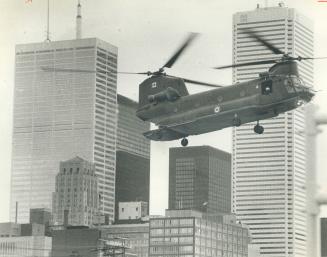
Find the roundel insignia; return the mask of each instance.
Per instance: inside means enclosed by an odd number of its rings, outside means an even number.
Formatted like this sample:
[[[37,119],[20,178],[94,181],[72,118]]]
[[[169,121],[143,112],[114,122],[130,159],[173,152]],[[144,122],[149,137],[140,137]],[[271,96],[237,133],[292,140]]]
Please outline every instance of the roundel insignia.
[[[219,105],[215,107],[214,110],[215,113],[219,113],[221,109],[221,107]]]

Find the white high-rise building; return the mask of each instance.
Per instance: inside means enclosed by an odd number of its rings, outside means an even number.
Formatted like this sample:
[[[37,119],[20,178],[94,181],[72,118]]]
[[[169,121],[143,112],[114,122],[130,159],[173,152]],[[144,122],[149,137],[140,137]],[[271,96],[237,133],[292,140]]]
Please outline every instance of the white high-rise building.
[[[51,207],[52,194],[55,190],[55,177],[58,171],[60,161],[69,159],[78,156],[94,163],[101,197],[101,205],[102,213],[108,214],[110,219],[114,219],[116,148],[117,112],[116,78],[117,62],[117,47],[95,38],[25,44],[16,45],[14,106],[13,121],[12,162],[11,185],[11,220],[15,221],[15,203],[18,202],[18,222],[23,223],[29,221],[29,208]],[[76,69],[70,73],[68,69]]]
[[[233,130],[233,210],[237,215],[237,219],[249,227],[252,237],[252,243],[260,246],[262,256],[284,257],[289,256],[310,256],[310,239],[307,228],[308,222],[307,203],[305,137],[305,120],[304,107],[300,107],[294,111],[279,115],[278,117],[260,122],[264,127],[265,131],[262,135],[254,134],[253,129],[254,123],[242,125]],[[281,4],[277,7],[259,8],[252,11],[236,13],[233,17],[233,62],[238,63],[268,59],[277,56],[243,31],[245,29],[253,31],[283,51],[293,56],[313,56],[313,23],[293,9],[287,8]],[[258,73],[267,71],[271,65],[257,65],[234,68],[233,73],[233,82],[241,82],[259,77]],[[299,72],[307,86],[313,86],[313,61],[304,61],[299,63]]]

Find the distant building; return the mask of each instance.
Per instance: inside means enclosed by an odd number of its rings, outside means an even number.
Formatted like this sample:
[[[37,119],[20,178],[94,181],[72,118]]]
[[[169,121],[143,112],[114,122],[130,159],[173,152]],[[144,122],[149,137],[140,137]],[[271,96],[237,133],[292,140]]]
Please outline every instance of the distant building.
[[[95,174],[95,165],[79,157],[74,158],[60,163],[60,170],[56,177],[56,186],[55,191],[53,194],[53,219],[54,223],[59,225],[64,224],[64,215],[65,211],[68,211],[68,225],[83,225],[88,226],[93,224],[95,215],[98,215],[99,211],[99,205],[98,182],[97,176]]]
[[[230,213],[231,209],[231,155],[228,153],[209,146],[197,146],[193,147],[184,147],[170,148],[169,155],[169,209],[190,209],[214,213],[220,212],[223,213]]]
[[[190,256],[197,257],[204,256],[208,257],[221,256],[235,256],[248,257],[248,248],[249,238],[247,229],[236,223],[236,218],[231,215],[220,215],[212,216],[197,211],[189,210],[167,210],[164,218],[150,218],[149,257],[153,257],[162,256],[167,253],[171,256]]]
[[[22,237],[27,236],[44,236],[45,234],[45,225],[41,224],[34,223],[31,223],[27,224],[21,224],[21,235]]]
[[[93,257],[102,256],[99,248],[100,231],[97,229],[92,229],[84,227],[70,227],[63,230],[54,230],[52,233],[52,257],[61,256],[77,256],[75,257],[82,256]]]
[[[261,255],[265,257],[276,256],[284,257],[289,256],[317,256],[313,253],[316,249],[313,239],[317,236],[312,234],[312,230],[315,225],[311,212],[317,210],[308,206],[314,196],[309,194],[314,183],[306,180],[310,171],[306,169],[306,159],[305,116],[305,105],[293,111],[280,114],[275,118],[259,121],[266,131],[261,135],[255,134],[253,130],[255,122],[242,125],[233,129],[233,211],[242,223],[248,225],[252,235],[252,243],[258,245],[261,249]],[[313,22],[294,9],[285,7],[281,3],[279,6],[269,7],[259,7],[251,11],[238,12],[233,15],[233,62],[240,63],[276,58],[278,56],[255,40],[244,31],[253,31],[273,45],[292,56],[313,56],[314,42]],[[258,73],[267,72],[271,64],[239,67],[233,69],[233,82],[241,82],[258,78]],[[298,62],[298,69],[300,75],[307,86],[313,87],[313,62]]]
[[[15,67],[15,85],[13,121],[12,157],[10,215],[11,222],[15,220],[15,203],[18,202],[18,223],[25,223],[29,221],[29,209],[42,207],[51,208],[52,194],[55,190],[55,177],[58,171],[58,162],[77,156],[93,162],[96,168],[95,172],[100,177],[99,184],[99,189],[102,196],[102,214],[109,214],[110,220],[114,220],[115,182],[116,150],[117,110],[117,97],[116,93],[117,77],[117,47],[96,38],[86,38],[82,39],[22,44],[16,46]],[[73,69],[96,70],[96,72],[63,72],[51,69]]]
[[[50,209],[46,208],[32,208],[34,209],[30,209],[30,224],[36,223],[37,224],[43,224],[45,229],[45,235],[50,236],[50,230],[51,214],[52,216]]]
[[[119,202],[126,202],[143,201],[149,203],[150,164],[150,140],[146,139],[142,134],[150,129],[150,123],[140,120],[135,114],[138,107],[138,103],[128,98],[118,94],[117,98],[118,102],[117,141],[116,164],[116,185],[115,198],[116,211],[115,213],[117,221],[118,217],[118,208]]]
[[[21,235],[21,226],[22,225],[11,222],[7,222],[3,223],[0,223],[0,237],[16,237]]]
[[[327,218],[321,218],[320,220],[321,236],[321,257],[327,257]]]
[[[140,219],[143,217],[147,216],[148,212],[148,203],[146,202],[119,202],[119,212],[118,219],[121,220],[135,220]]]
[[[127,247],[126,252],[126,256],[148,257],[149,245],[149,222],[141,224],[123,224],[106,226],[101,228],[101,238],[110,241],[115,238],[120,238],[125,241]]]

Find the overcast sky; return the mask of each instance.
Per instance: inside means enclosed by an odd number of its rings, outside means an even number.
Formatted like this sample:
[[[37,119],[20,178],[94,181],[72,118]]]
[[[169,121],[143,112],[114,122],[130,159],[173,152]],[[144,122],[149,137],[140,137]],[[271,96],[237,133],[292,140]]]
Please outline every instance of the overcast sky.
[[[254,10],[258,2],[261,6],[276,6],[281,1],[247,0],[108,0],[81,0],[82,6],[83,27],[82,29],[83,37],[97,37],[118,47],[118,70],[123,71],[140,71],[155,70],[162,66],[180,44],[188,32],[198,32],[202,34],[179,60],[172,69],[165,70],[173,75],[179,75],[188,78],[221,84],[231,84],[231,71],[216,71],[209,68],[214,66],[232,63],[232,16],[235,12]],[[44,41],[46,33],[47,0],[0,0],[1,15],[0,20],[0,161],[0,223],[9,220],[10,174],[13,96],[14,78],[14,44],[30,43]],[[168,205],[168,149],[172,146],[179,146],[179,141],[166,143],[156,142],[151,144],[151,193],[150,198],[151,214],[162,214]],[[317,0],[289,0],[284,2],[288,7],[295,8],[315,22],[315,56],[327,56],[327,3],[322,3]],[[50,0],[50,37],[52,41],[71,39],[75,37],[75,21],[77,0]],[[189,138],[190,145],[210,145],[231,152],[231,129],[224,130],[208,134]],[[326,75],[327,61],[315,61],[315,88],[320,91],[313,101],[320,106],[319,113],[327,113],[327,80]],[[138,85],[145,77],[131,76],[118,76],[118,92],[135,100],[138,96]],[[327,172],[323,170],[327,163],[323,158],[327,153],[327,129],[319,136],[318,149],[318,168],[321,187],[327,187]],[[191,92],[206,90],[192,85],[188,87]]]

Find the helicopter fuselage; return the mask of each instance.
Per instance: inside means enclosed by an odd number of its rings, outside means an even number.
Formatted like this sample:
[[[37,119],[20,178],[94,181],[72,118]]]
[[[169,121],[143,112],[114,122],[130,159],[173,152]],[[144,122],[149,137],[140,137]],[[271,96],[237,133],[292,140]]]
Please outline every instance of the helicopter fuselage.
[[[310,101],[314,94],[300,79],[296,74],[278,74],[269,73],[257,79],[207,91],[190,95],[186,95],[169,99],[169,97],[163,97],[144,106],[137,111],[137,116],[144,120],[150,121],[159,126],[159,129],[146,132],[144,135],[150,139],[160,141],[173,140],[191,135],[196,135],[222,129],[227,127],[236,126],[246,123],[274,117],[280,114],[294,109],[306,102]]]

